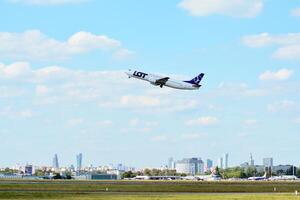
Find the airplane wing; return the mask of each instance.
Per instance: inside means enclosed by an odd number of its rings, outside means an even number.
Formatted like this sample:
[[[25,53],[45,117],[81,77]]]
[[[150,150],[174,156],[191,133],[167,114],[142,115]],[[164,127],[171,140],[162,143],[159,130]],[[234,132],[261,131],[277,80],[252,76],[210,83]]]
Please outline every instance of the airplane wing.
[[[163,87],[170,78],[168,77],[164,77],[166,78],[159,79],[155,81],[155,84],[160,85],[160,87]]]

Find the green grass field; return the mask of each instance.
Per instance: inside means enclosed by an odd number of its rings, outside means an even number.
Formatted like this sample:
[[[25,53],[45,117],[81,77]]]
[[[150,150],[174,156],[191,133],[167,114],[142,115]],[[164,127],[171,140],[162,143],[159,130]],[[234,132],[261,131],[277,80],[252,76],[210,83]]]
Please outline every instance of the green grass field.
[[[67,199],[78,200],[76,199],[91,200],[97,199],[104,200],[128,200],[132,199],[147,200],[164,200],[168,199],[173,200],[222,200],[246,200],[250,199],[257,200],[279,200],[300,199],[300,197],[294,195],[295,190],[300,191],[300,182],[203,182],[181,181],[0,181],[0,199]]]
[[[192,193],[262,193],[273,193],[275,187],[276,193],[292,193],[297,190],[300,191],[300,182],[245,182],[203,182],[181,181],[87,181],[89,182],[83,181],[0,181],[0,191],[49,191],[72,192],[104,192],[107,188],[109,192],[166,192],[170,193],[174,192],[181,193],[179,192]]]
[[[31,199],[54,200],[299,200],[300,198],[296,196],[289,194],[273,194],[275,195],[267,194],[251,194],[253,195],[247,194],[164,194],[166,193],[160,194],[60,194],[38,193],[0,193],[0,200],[9,199]]]

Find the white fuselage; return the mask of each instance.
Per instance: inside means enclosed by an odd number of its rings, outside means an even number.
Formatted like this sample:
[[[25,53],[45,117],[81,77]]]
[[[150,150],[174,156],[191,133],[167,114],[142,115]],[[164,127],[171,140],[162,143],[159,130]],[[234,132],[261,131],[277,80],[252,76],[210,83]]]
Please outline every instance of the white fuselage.
[[[159,86],[159,84],[156,84],[156,81],[160,79],[166,78],[165,76],[161,76],[153,74],[146,73],[138,71],[134,71],[130,70],[125,73],[127,74],[129,78],[134,78],[149,82],[154,85]],[[185,81],[180,81],[172,79],[170,79],[163,85],[165,86],[176,89],[187,90],[197,90],[201,87],[200,86],[184,82]]]

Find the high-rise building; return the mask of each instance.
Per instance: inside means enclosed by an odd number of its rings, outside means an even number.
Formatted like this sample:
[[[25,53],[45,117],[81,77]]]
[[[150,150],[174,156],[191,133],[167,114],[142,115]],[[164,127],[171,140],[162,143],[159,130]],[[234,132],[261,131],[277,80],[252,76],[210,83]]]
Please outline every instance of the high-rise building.
[[[218,167],[222,169],[223,169],[223,158],[221,156],[218,160]]]
[[[59,166],[58,157],[56,153],[53,158],[53,162],[52,167],[55,169],[59,169]]]
[[[198,162],[196,162],[196,173],[199,174],[204,174],[205,172],[205,165],[202,159],[200,158],[198,158]]]
[[[228,162],[229,154],[227,153],[225,154],[224,155],[224,159],[223,157],[224,161],[224,169],[227,169],[228,167]]]
[[[77,171],[80,171],[82,168],[82,153],[81,153],[77,155],[76,154],[77,167]]]
[[[171,156],[168,160],[168,169],[175,169],[175,163],[173,158]]]
[[[273,168],[273,158],[269,157],[271,158],[263,158],[263,163],[264,167],[269,167]]]
[[[175,165],[176,171],[179,173],[183,173],[192,175],[199,174],[203,174],[204,172],[204,162],[200,159],[202,158],[187,158],[176,162]]]
[[[254,160],[251,152],[250,154],[250,159],[249,164],[252,168],[254,165]]]
[[[213,161],[211,159],[207,159],[206,162],[205,171],[210,171],[213,166]]]

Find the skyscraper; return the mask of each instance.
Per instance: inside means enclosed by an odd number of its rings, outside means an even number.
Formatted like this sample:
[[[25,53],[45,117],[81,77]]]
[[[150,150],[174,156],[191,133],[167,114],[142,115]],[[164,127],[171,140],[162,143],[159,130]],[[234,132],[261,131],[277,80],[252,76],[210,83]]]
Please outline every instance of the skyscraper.
[[[221,156],[218,160],[218,167],[222,169],[223,169],[223,158]]]
[[[213,166],[213,161],[211,159],[207,159],[206,162],[206,164],[205,169],[206,167],[205,171],[210,171]]]
[[[224,169],[227,169],[228,167],[228,162],[229,154],[227,153],[225,154],[224,155]]]
[[[205,169],[203,168],[205,168],[203,160],[200,158],[198,158],[198,161],[196,163],[196,173],[199,174],[204,174],[205,173]]]
[[[252,168],[254,165],[254,160],[251,152],[250,154],[250,159],[249,164]]]
[[[263,164],[265,167],[269,167],[273,168],[273,158],[263,158]]]
[[[53,163],[52,167],[55,169],[59,169],[59,166],[58,157],[56,153],[53,158]]]
[[[77,171],[80,171],[82,168],[82,153],[81,153],[77,155],[76,154],[77,166]]]
[[[175,163],[173,158],[171,156],[168,161],[168,169],[175,169]]]

